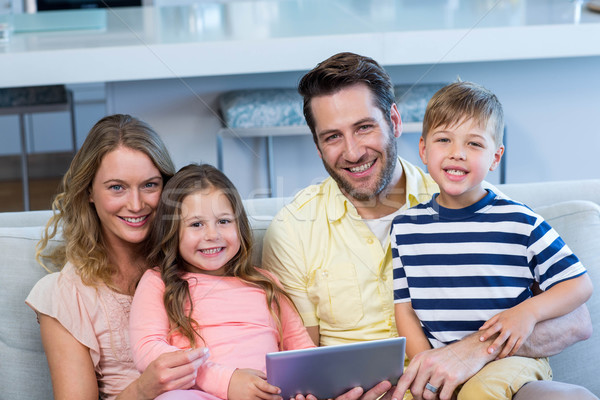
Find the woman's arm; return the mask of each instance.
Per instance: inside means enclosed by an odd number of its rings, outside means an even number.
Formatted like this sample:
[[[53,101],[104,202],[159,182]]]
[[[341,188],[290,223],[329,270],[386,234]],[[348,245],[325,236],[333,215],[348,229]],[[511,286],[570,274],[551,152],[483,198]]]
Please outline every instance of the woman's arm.
[[[140,377],[130,384],[117,398],[117,400],[150,400],[167,391],[192,388],[195,384],[198,367],[204,360],[205,356],[203,349],[196,349],[189,351],[182,350],[163,354],[149,364],[147,368]]]
[[[93,363],[88,348],[75,339],[56,319],[43,314],[39,314],[39,321],[42,341],[50,370],[54,394],[54,398],[58,400],[65,399],[97,400],[99,395],[98,386]]]

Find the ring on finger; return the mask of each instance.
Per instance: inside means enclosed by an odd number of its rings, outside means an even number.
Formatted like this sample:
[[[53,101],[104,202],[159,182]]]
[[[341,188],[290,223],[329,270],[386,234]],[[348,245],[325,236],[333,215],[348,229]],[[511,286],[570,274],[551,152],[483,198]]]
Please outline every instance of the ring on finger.
[[[437,393],[438,389],[438,387],[432,385],[432,384],[428,382],[425,386],[425,388],[433,393]]]

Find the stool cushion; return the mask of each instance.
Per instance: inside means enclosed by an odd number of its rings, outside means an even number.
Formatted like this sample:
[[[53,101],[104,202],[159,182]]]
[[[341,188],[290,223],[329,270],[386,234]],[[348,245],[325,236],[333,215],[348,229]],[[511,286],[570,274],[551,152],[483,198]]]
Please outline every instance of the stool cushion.
[[[407,123],[414,122],[422,122],[423,120],[427,104],[433,95],[440,89],[446,85],[446,83],[432,83],[430,84],[408,84],[396,85],[394,88],[396,100],[396,103],[401,115],[402,121]]]
[[[303,102],[302,98],[295,89],[283,88],[285,89],[261,89],[239,90],[227,92],[220,96],[219,100],[221,112],[226,126],[230,128],[247,128],[306,125],[303,113]],[[422,122],[428,102],[435,92],[447,84],[443,83],[433,83],[431,84],[408,84],[398,85],[394,87],[397,106],[404,122]]]
[[[249,128],[283,126],[295,126],[306,125],[303,113],[303,101],[296,89],[269,89],[239,90],[227,92],[220,96],[220,108],[226,126],[230,128]]]
[[[2,108],[31,106],[44,105],[63,104],[67,103],[67,92],[64,85],[53,85],[49,86],[26,87],[4,88],[0,89],[0,107]]]

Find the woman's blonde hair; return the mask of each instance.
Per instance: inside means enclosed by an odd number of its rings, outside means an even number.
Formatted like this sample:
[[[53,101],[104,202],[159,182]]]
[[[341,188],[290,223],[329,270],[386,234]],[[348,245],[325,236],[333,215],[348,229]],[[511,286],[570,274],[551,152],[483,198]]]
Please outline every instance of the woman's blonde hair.
[[[109,263],[106,245],[103,238],[100,221],[94,206],[89,200],[90,189],[94,178],[105,155],[121,147],[139,151],[147,155],[159,171],[165,184],[174,173],[175,169],[165,145],[155,131],[145,123],[128,115],[117,114],[103,118],[93,126],[83,144],[74,157],[62,180],[59,191],[52,204],[53,215],[48,222],[41,239],[37,244],[36,259],[50,272],[46,261],[60,269],[68,261],[73,263],[84,283],[91,285],[100,282],[110,283],[116,268]],[[57,235],[60,227],[64,242],[44,254],[50,240]]]
[[[192,319],[193,306],[188,283],[183,277],[186,272],[179,250],[179,232],[182,221],[181,206],[186,197],[199,191],[218,190],[230,203],[235,217],[240,243],[240,249],[236,254],[225,266],[225,276],[236,277],[249,284],[257,286],[265,291],[267,306],[276,323],[281,338],[282,332],[279,314],[281,301],[287,301],[293,308],[293,304],[287,295],[271,277],[262,273],[251,264],[253,245],[252,231],[239,194],[232,182],[220,171],[213,166],[205,164],[199,165],[192,164],[180,169],[164,188],[149,239],[146,243],[146,250],[152,266],[158,266],[165,285],[164,302],[171,326],[171,333],[179,332],[189,340],[192,347],[196,345],[196,338],[201,337],[197,329],[197,322]]]

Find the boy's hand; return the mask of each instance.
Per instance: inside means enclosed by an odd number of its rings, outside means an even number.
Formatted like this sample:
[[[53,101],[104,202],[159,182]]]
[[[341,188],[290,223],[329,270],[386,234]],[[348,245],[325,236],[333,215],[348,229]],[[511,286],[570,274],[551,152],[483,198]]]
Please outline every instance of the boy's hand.
[[[523,343],[531,334],[537,321],[533,313],[529,312],[526,307],[515,306],[496,315],[486,322],[479,329],[482,333],[480,337],[480,341],[485,341],[498,332],[498,336],[488,348],[488,353],[492,354],[504,345],[498,357],[498,359],[514,355],[519,349]]]
[[[279,396],[280,390],[279,388],[266,382],[266,375],[261,371],[250,369],[236,369],[231,378],[228,389],[228,400],[256,400],[260,399],[269,400],[281,400],[281,396]]]

